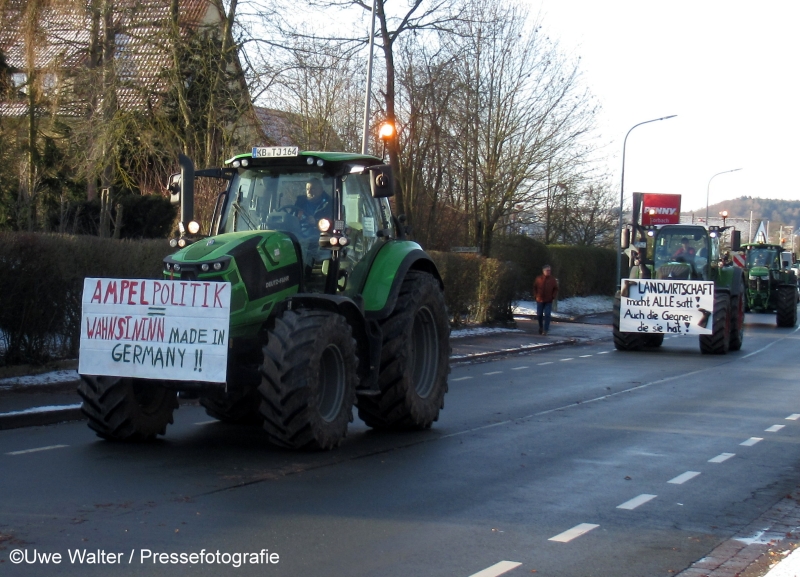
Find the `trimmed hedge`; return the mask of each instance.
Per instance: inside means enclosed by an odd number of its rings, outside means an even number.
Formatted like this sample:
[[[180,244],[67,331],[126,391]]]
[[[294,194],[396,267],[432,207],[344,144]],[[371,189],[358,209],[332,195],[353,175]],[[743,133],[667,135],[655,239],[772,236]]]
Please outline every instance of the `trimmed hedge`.
[[[0,309],[0,327],[3,349],[0,364],[44,363],[57,358],[73,358],[77,356],[79,345],[81,305],[84,277],[156,278],[160,276],[163,257],[174,251],[165,240],[134,241],[105,239],[89,236],[23,233],[0,233],[0,263],[3,273],[0,277],[0,294],[2,298]]]
[[[552,274],[559,280],[559,298],[565,298],[577,296],[610,295],[615,291],[616,254],[614,250],[594,247],[546,245],[529,237],[517,235],[493,239],[492,257],[502,261],[513,262],[519,270],[515,290],[516,299],[530,299],[534,279],[540,274],[543,265],[550,264],[552,268]]]

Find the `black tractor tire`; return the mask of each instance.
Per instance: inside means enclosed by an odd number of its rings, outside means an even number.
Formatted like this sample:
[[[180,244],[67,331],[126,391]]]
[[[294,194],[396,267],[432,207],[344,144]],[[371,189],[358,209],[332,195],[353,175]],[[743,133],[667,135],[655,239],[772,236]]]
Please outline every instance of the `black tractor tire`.
[[[448,387],[450,344],[450,324],[443,293],[437,280],[431,274],[412,270],[407,273],[402,283],[394,310],[388,318],[381,322],[383,337],[379,375],[379,395],[363,396],[358,399],[358,416],[371,428],[393,430],[428,429],[438,418]]]
[[[88,420],[88,425],[102,438],[115,441],[146,441],[154,439],[158,435],[164,435],[169,424],[173,423],[173,411],[178,408],[177,391],[167,389],[157,380],[103,376],[81,375],[81,382],[78,387],[78,392],[83,399],[81,410]]]
[[[263,420],[260,411],[261,397],[257,388],[250,388],[216,396],[200,397],[199,402],[205,408],[208,415],[223,422],[235,424],[257,424]]]
[[[644,336],[644,343],[645,347],[649,347],[653,348],[662,347],[665,335],[662,333],[658,334],[650,334]]]
[[[301,309],[296,311],[286,311],[276,319],[274,328],[269,331],[267,345],[263,347],[262,380],[258,390],[262,400],[260,407],[264,428],[273,444],[286,448],[308,450],[328,450],[338,446],[346,435],[348,425],[353,419],[358,360],[351,327],[343,316],[331,312]]]
[[[731,327],[729,349],[731,351],[739,351],[742,347],[744,335],[744,321],[746,294],[743,292],[738,295],[732,297],[731,306]]]
[[[729,294],[717,292],[714,298],[714,307],[712,315],[712,334],[699,336],[700,349],[703,354],[714,354],[721,355],[726,354],[730,351],[731,328],[731,303]]]
[[[641,350],[646,346],[645,335],[637,333],[628,333],[620,332],[620,320],[621,298],[619,291],[615,295],[613,310],[613,339],[615,348],[620,351],[637,351]]]
[[[789,286],[778,286],[776,292],[776,324],[780,327],[794,327],[797,323],[797,315],[796,288]]]

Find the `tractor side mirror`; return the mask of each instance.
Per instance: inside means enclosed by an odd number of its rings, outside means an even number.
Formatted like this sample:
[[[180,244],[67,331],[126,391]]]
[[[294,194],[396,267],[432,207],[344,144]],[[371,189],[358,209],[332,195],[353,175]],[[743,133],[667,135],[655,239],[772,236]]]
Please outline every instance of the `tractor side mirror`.
[[[370,175],[370,182],[371,194],[373,198],[386,198],[394,196],[394,181],[392,171],[390,165],[378,165],[368,167]]]
[[[169,191],[170,203],[172,205],[180,205],[181,179],[181,173],[175,173],[170,176],[167,186],[167,190]]]
[[[731,251],[737,252],[741,250],[741,231],[733,230],[731,233]]]
[[[622,250],[626,249],[630,246],[631,242],[631,230],[627,228],[623,228],[620,240],[620,246]]]

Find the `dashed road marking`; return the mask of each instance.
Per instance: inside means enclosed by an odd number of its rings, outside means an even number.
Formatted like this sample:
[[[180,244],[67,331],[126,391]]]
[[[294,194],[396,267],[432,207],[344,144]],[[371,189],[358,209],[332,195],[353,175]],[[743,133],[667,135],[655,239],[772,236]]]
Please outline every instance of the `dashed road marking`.
[[[588,358],[594,356],[590,354],[588,355],[580,355],[580,358]]]
[[[786,420],[796,420],[800,419],[800,414],[796,414],[798,413],[790,415],[787,418],[786,416]]]
[[[217,423],[221,421],[219,421],[215,419],[199,422],[194,423],[194,425],[198,426],[202,426]]]
[[[471,379],[474,377],[470,376],[464,376],[466,377],[461,377],[453,379],[450,379],[451,382],[461,381]]]
[[[781,430],[781,429],[785,427],[785,425],[777,425],[777,424],[765,429],[765,432],[777,432]]]
[[[682,484],[692,479],[701,474],[700,472],[692,471],[688,471],[668,481],[668,483],[673,484]]]
[[[596,524],[582,523],[568,530],[548,539],[549,541],[553,541],[565,543],[569,542],[574,539],[583,535],[600,526]]]
[[[657,495],[647,494],[642,494],[616,507],[619,509],[632,510],[649,501],[657,497]]]
[[[469,577],[496,577],[505,573],[523,564],[520,562],[502,561],[492,566],[473,574]]]
[[[494,372],[489,372],[483,374],[486,376],[500,374],[504,371],[492,371]]]
[[[541,366],[546,365],[553,364],[553,362],[544,362],[542,363],[538,363],[537,366]]]
[[[604,351],[596,353],[599,355],[603,354],[607,354],[611,352],[612,351]]]
[[[733,453],[721,453],[721,454],[709,460],[708,462],[713,463],[721,463],[731,458],[736,455]]]
[[[519,367],[515,367],[510,370],[522,370],[530,368],[527,366],[521,366]]]
[[[24,450],[8,452],[7,455],[18,455],[37,452],[56,449],[68,447],[68,445],[62,444],[55,445],[42,447]]]
[[[563,358],[565,359],[560,359],[560,362],[569,361],[574,360],[574,358]]]
[[[752,437],[747,440],[739,444],[742,446],[752,446],[763,440],[763,438],[753,437]]]

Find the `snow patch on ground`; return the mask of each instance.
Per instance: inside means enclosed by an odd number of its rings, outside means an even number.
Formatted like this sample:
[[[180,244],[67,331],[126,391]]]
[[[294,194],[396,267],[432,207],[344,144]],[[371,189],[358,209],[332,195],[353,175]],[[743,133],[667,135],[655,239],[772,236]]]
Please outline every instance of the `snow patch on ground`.
[[[16,386],[25,385],[36,385],[61,383],[78,380],[80,378],[76,370],[61,370],[37,375],[13,377],[0,379],[0,390],[9,389]]]
[[[552,313],[552,318],[568,318],[590,314],[607,312],[611,312],[613,308],[613,296],[604,296],[596,295],[587,297],[574,297],[556,301],[556,306],[557,310]],[[536,302],[532,301],[518,301],[513,309],[514,314],[525,315],[536,315]]]

